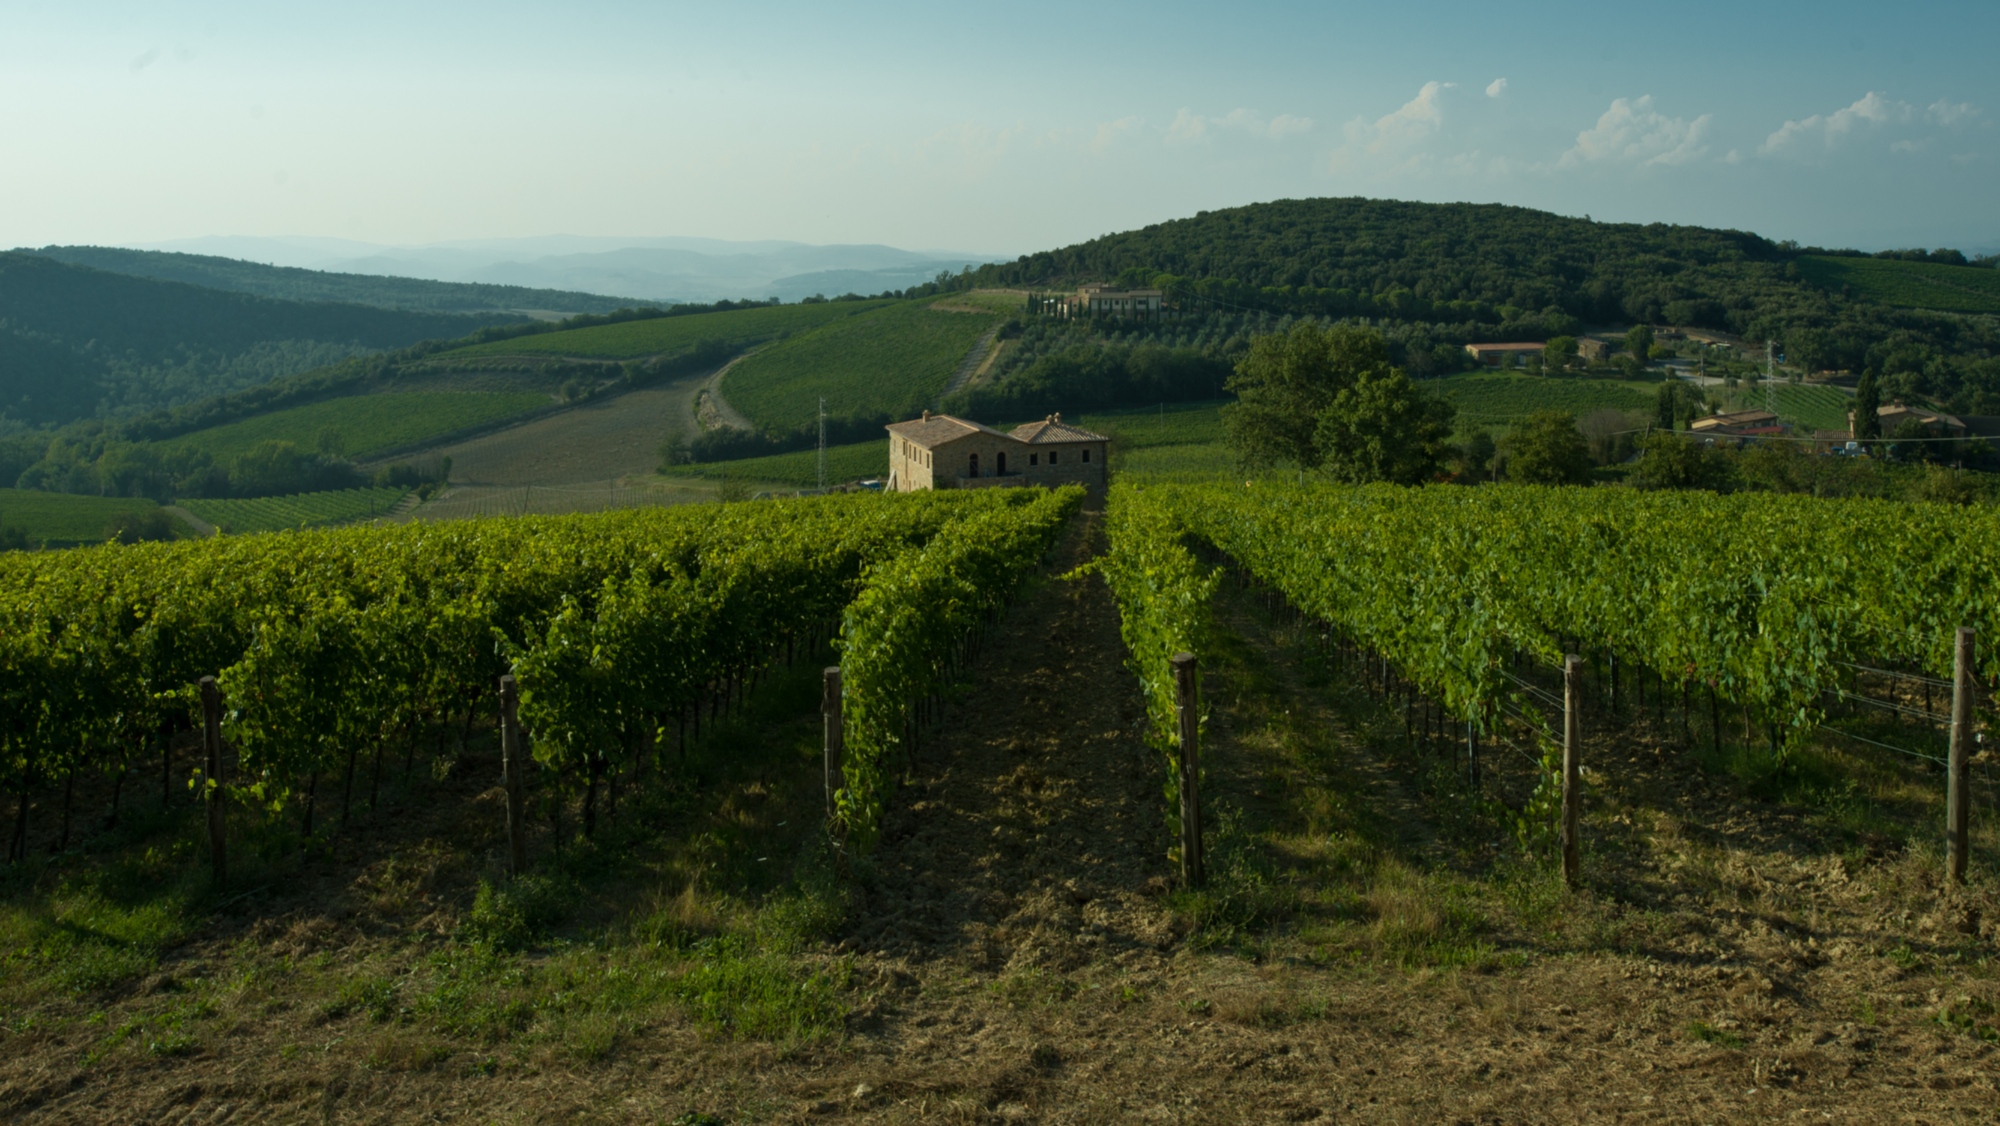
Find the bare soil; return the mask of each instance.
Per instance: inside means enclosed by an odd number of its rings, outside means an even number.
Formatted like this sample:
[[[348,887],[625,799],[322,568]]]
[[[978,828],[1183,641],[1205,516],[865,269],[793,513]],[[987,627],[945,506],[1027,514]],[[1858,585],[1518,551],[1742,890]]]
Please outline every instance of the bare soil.
[[[842,925],[796,958],[842,976],[849,1013],[838,1037],[774,1044],[716,1036],[670,1005],[645,1014],[584,1061],[549,1041],[507,1053],[296,1001],[269,968],[289,965],[331,984],[439,944],[456,924],[497,823],[490,789],[443,790],[373,845],[347,847],[271,906],[228,913],[136,988],[79,1002],[37,1001],[45,1020],[0,1037],[0,1113],[10,1121],[1127,1122],[1991,1122],[1995,1095],[1994,885],[1940,889],[1935,854],[1881,829],[1921,799],[1923,779],[1862,762],[1877,822],[1835,822],[1824,807],[1753,799],[1680,746],[1675,713],[1599,717],[1591,726],[1585,886],[1568,893],[1521,854],[1496,793],[1523,798],[1535,774],[1510,748],[1491,749],[1479,804],[1449,741],[1404,737],[1404,708],[1378,704],[1311,634],[1237,590],[1223,592],[1215,653],[1204,655],[1214,888],[1201,896],[1173,890],[1160,780],[1109,597],[1096,578],[1036,583],[987,640],[976,684],[918,749]],[[768,736],[802,741],[805,757],[660,833],[737,841],[739,866],[784,853],[814,805],[811,710]],[[175,1004],[177,983],[232,976],[207,1033],[186,1054],[91,1053],[104,1027]],[[1085,514],[1056,569],[1082,562],[1100,545],[1097,515]],[[580,966],[597,955],[550,949],[536,957]]]

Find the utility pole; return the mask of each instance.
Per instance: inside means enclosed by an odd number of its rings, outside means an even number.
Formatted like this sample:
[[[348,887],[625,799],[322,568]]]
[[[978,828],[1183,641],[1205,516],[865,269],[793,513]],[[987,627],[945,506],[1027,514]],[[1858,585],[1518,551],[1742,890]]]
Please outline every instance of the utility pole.
[[[817,467],[818,488],[822,491],[826,488],[827,480],[825,416],[824,399],[822,396],[819,401],[818,424],[818,444]]]

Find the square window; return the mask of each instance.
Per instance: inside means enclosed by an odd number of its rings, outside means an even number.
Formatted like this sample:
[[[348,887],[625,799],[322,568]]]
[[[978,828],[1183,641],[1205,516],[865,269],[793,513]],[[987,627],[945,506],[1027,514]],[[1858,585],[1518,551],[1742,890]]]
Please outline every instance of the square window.
[[[1049,454],[1049,464],[1053,465],[1057,463],[1059,459],[1057,451],[1051,450]]]
[[[1090,462],[1090,450],[1086,447],[1082,452],[1082,460],[1085,464]]]
[[[1029,457],[1029,463],[1031,466],[1035,466],[1039,465],[1039,455],[1035,453],[1031,453]]]

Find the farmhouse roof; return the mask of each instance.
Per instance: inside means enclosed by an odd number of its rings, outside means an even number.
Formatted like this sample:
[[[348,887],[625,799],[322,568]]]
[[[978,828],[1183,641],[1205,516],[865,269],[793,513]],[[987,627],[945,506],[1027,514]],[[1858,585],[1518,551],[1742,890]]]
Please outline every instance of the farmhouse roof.
[[[1720,428],[1769,425],[1777,422],[1779,416],[1767,410],[1755,409],[1714,415],[1695,419],[1690,425],[1690,430],[1704,430]]]
[[[953,416],[925,411],[921,419],[889,424],[886,428],[889,432],[922,448],[930,449],[971,434],[981,432],[1006,437],[1002,433],[990,427]]]
[[[1531,342],[1474,342],[1466,345],[1467,350],[1488,351],[1517,351],[1521,352],[1534,351],[1538,352],[1544,349],[1545,345],[1541,343]]]
[[[1048,444],[1070,442],[1108,441],[1105,436],[1062,421],[1060,413],[1048,416],[1044,421],[1027,423],[1014,429],[1010,436],[1025,443],[1034,444]]]

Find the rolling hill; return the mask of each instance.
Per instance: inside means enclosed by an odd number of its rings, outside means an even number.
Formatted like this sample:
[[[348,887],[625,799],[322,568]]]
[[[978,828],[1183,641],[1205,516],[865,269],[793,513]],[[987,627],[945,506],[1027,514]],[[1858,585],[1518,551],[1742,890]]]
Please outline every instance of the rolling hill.
[[[847,423],[908,417],[930,405],[942,392],[975,343],[1000,321],[997,312],[949,311],[932,307],[931,301],[899,302],[786,339],[742,361],[728,374],[723,391],[728,402],[761,430],[782,434],[811,426],[823,396],[829,417]]]
[[[93,246],[47,246],[31,252],[39,256],[109,272],[290,301],[346,303],[413,312],[507,314],[515,318],[531,314],[601,313],[652,303],[638,299],[559,290],[326,271],[271,265],[217,256]]]
[[[458,315],[390,310],[358,305],[287,301],[103,271],[32,254],[0,252],[0,417],[31,424],[59,424],[96,416],[115,417],[171,407],[250,387],[362,354],[400,347],[425,339],[460,337],[480,327],[521,319],[509,314]]]
[[[1640,322],[1705,327],[1783,343],[1790,354],[1813,368],[1877,369],[1890,396],[1940,400],[1971,414],[2000,409],[2000,319],[1963,314],[1993,311],[1987,303],[1999,270],[1833,256],[1743,232],[1681,226],[1600,223],[1517,207],[1342,198],[1283,200],[1207,212],[979,268],[962,284],[1019,288],[1057,288],[1090,281],[1166,286],[1184,310],[1323,317],[1365,317],[1384,326],[1398,359],[1479,338],[1540,340],[1595,325]]]

